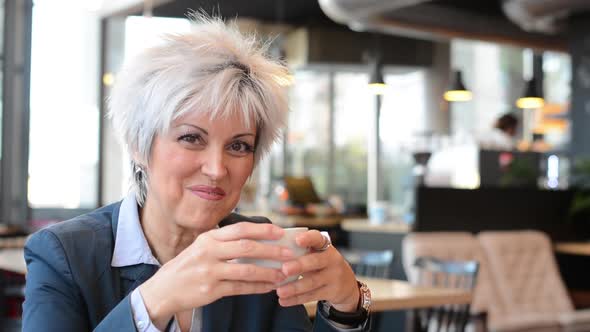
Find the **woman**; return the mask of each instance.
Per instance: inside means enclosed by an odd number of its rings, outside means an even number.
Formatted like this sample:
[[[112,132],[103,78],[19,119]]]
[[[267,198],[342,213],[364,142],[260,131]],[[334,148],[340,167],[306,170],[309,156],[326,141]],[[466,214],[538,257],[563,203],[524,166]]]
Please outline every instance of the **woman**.
[[[286,95],[280,83],[289,77],[284,66],[267,58],[254,39],[242,36],[235,27],[227,27],[221,20],[195,15],[196,25],[191,33],[169,36],[163,44],[145,51],[124,67],[110,98],[110,116],[131,157],[134,174],[132,192],[122,201],[38,232],[26,243],[25,254],[28,270],[23,317],[23,331],[308,331],[312,327],[301,304],[321,299],[314,331],[368,330],[368,295],[344,260],[318,231],[308,231],[298,236],[297,245],[313,249],[308,254],[295,259],[289,249],[253,241],[279,239],[284,231],[263,218],[248,218],[230,213],[239,201],[241,188],[251,174],[255,165],[277,137],[287,115]],[[236,263],[235,259],[251,257],[285,261],[281,270]],[[286,277],[303,274],[300,280],[278,287]]]

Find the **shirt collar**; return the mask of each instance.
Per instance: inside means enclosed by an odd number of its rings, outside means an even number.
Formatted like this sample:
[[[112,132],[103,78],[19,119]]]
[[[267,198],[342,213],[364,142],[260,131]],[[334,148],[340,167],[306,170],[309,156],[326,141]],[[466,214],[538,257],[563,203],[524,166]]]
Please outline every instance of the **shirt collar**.
[[[148,264],[160,266],[159,262],[153,255],[144,234],[140,223],[138,211],[138,205],[135,196],[135,192],[131,191],[122,201],[118,218],[118,222],[114,248],[111,264],[112,267],[122,267],[140,264]]]

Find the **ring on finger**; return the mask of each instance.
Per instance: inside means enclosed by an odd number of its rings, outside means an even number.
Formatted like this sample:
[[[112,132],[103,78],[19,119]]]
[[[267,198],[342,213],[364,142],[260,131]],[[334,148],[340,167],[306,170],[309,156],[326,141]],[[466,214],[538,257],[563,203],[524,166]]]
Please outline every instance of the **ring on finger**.
[[[316,251],[325,251],[331,247],[332,245],[331,239],[328,233],[329,232],[322,231],[320,233],[324,239],[324,243],[322,247],[317,249],[313,249]]]

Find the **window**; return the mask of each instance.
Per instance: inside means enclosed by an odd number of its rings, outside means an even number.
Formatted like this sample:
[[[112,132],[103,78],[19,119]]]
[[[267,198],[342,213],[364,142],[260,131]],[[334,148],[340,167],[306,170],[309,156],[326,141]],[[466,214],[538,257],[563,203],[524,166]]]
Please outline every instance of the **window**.
[[[489,131],[497,117],[502,114],[516,110],[515,102],[522,92],[524,86],[523,71],[523,49],[508,46],[475,41],[453,40],[451,47],[451,62],[453,70],[462,70],[465,85],[473,92],[473,98],[470,102],[458,103],[453,103],[450,108],[451,114],[451,129],[453,134],[461,134],[471,136],[476,136],[483,132]]]
[[[546,105],[543,109],[540,116],[540,120],[535,131],[544,135],[545,141],[551,146],[558,148],[565,148],[570,140],[569,109],[571,97],[571,58],[568,54],[552,52],[544,52],[543,57],[544,90]]]
[[[369,78],[367,73],[340,72],[335,74],[334,115],[334,194],[340,195],[347,204],[365,204],[367,199],[367,158],[369,126],[375,103],[374,96],[370,94],[367,83]]]
[[[284,174],[311,177],[318,192],[323,198],[333,195],[339,195],[347,204],[358,205],[366,205],[368,172],[367,166],[369,137],[374,133],[370,132],[370,123],[375,105],[375,98],[368,90],[368,75],[365,71],[340,69],[322,69],[316,70],[300,70],[295,72],[295,83],[290,92],[290,113],[286,144],[287,157],[285,173],[279,171],[282,149],[278,144],[271,153],[271,171],[274,176],[280,177]],[[383,198],[398,202],[398,206],[407,206],[411,188],[411,156],[401,150],[407,137],[424,130],[426,113],[425,96],[425,75],[423,70],[401,70],[400,73],[385,75],[390,91],[382,99],[380,126],[382,146],[381,164],[383,189],[385,194]]]
[[[381,161],[384,194],[383,199],[389,201],[396,214],[404,214],[411,206],[414,192],[414,188],[412,168],[414,164],[410,149],[411,138],[426,131],[427,99],[426,90],[426,76],[424,70],[412,70],[404,73],[386,75],[385,79],[390,91],[383,98],[380,121],[380,137],[382,146]]]
[[[326,72],[304,71],[296,71],[295,76],[295,82],[289,93],[290,112],[288,121],[287,140],[287,160],[285,173],[294,176],[310,176],[319,195],[325,198],[328,193],[328,183],[330,138],[329,134],[330,102],[330,74]]]
[[[99,114],[98,110],[99,28],[99,17],[81,8],[69,4],[46,1],[36,1],[33,11],[33,22],[31,54],[30,139],[28,197],[31,208],[93,208],[97,206],[98,154]]]

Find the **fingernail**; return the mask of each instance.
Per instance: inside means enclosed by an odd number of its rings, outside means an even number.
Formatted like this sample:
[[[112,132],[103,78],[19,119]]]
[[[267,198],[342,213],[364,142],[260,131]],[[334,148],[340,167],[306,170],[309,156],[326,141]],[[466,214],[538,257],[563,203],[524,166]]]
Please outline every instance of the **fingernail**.
[[[286,248],[282,248],[281,251],[281,255],[284,257],[293,257],[294,255],[293,251],[290,249]]]
[[[272,233],[273,231],[273,235],[282,236],[284,232],[284,230],[282,228],[278,227],[274,227]]]

